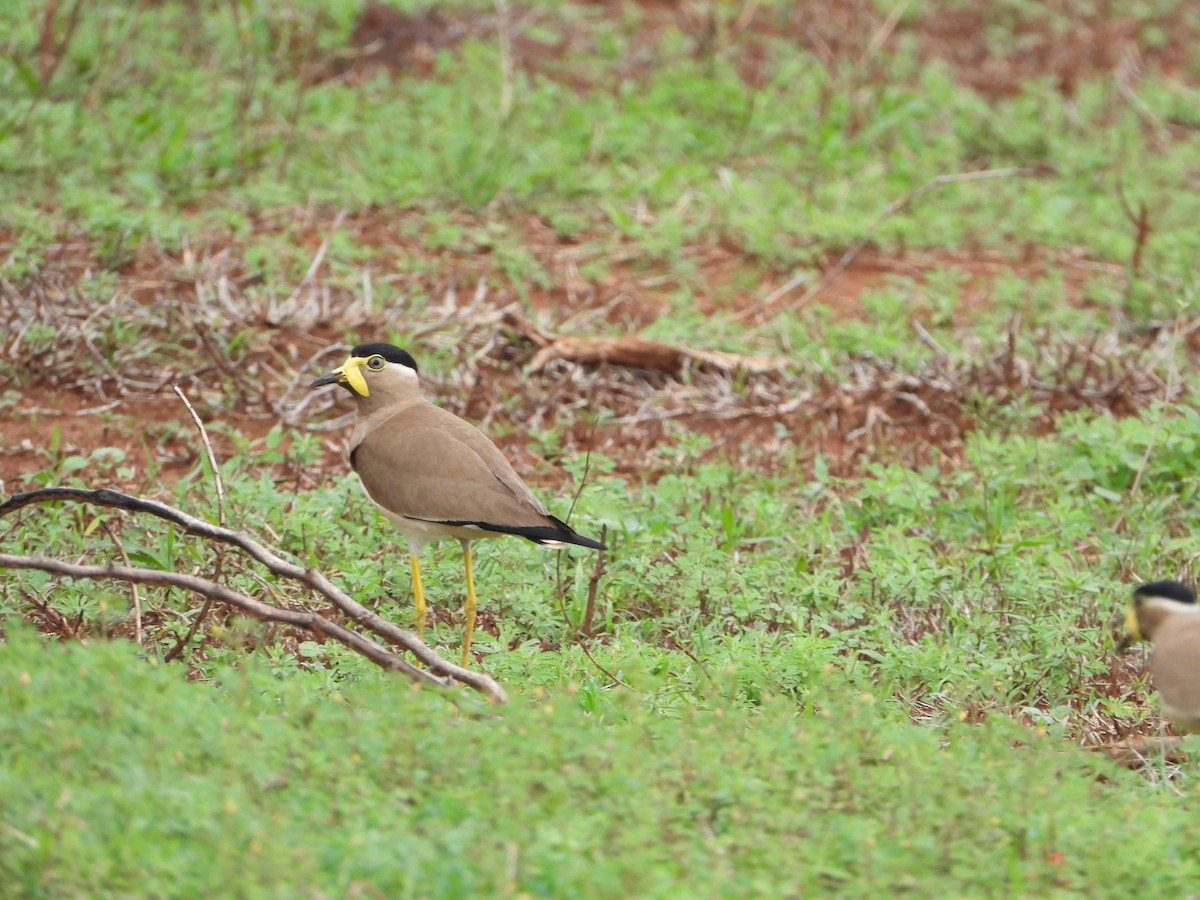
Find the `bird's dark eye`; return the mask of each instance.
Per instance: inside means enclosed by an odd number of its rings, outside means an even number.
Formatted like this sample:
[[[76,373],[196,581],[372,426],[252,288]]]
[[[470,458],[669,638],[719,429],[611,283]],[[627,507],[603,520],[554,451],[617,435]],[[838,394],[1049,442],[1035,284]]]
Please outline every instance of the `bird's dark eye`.
[[[368,368],[374,371],[378,371],[384,368],[386,361],[382,356],[376,355],[368,359],[367,364]]]

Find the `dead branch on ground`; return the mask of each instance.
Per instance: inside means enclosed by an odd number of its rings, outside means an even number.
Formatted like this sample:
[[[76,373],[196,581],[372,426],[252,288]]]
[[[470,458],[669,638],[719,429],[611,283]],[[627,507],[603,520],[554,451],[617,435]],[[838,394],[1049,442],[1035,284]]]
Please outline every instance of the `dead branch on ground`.
[[[283,609],[257,600],[212,581],[183,573],[118,565],[91,565],[73,564],[45,556],[19,556],[0,553],[0,567],[15,569],[34,569],[77,579],[113,579],[138,584],[178,587],[234,607],[259,619],[283,623],[323,633],[352,649],[384,668],[402,672],[415,680],[444,685],[444,681],[424,670],[412,665],[374,641],[333,622],[314,612]]]
[[[657,371],[677,376],[689,365],[725,372],[741,370],[754,374],[780,371],[787,367],[787,360],[777,357],[747,356],[735,353],[675,346],[634,335],[615,337],[578,337],[559,335],[541,328],[512,308],[504,313],[502,321],[539,349],[528,367],[531,373],[541,372],[550,362],[560,359],[583,365],[607,364]]]
[[[179,385],[172,385],[172,390],[179,398],[190,415],[199,433],[212,472],[216,493],[218,513],[218,523],[221,528],[226,526],[223,480],[210,438],[202,420]],[[180,657],[185,647],[189,644],[196,632],[208,618],[214,598],[207,596],[199,614],[195,616],[186,632],[164,656],[165,662],[170,662]],[[214,581],[220,578],[224,561],[224,546],[218,545],[212,577]]]
[[[90,490],[70,488],[48,488],[15,495],[0,504],[0,518],[32,504],[66,500],[100,505],[136,513],[148,513],[180,527],[185,533],[237,548],[267,568],[272,574],[298,582],[325,599],[350,619],[383,639],[386,643],[412,653],[429,671],[410,665],[374,641],[314,613],[287,610],[254,600],[213,582],[179,573],[115,566],[77,566],[44,557],[22,557],[0,554],[0,567],[35,568],[72,577],[121,579],[135,583],[174,585],[191,590],[264,619],[289,623],[331,636],[385,668],[400,671],[417,680],[447,686],[456,681],[476,689],[499,703],[507,701],[502,687],[489,676],[450,663],[414,635],[359,604],[318,571],[296,565],[245,534],[214,525],[169,506],[111,490]]]

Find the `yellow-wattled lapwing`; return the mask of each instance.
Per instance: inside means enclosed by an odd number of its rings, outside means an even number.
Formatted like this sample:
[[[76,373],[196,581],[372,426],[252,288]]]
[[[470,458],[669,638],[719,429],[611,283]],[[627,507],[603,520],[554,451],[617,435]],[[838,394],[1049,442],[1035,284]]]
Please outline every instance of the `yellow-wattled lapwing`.
[[[1152,646],[1148,667],[1154,685],[1159,693],[1165,715],[1172,720],[1178,730],[1184,732],[1200,732],[1200,610],[1193,590],[1179,581],[1164,580],[1138,586],[1135,590],[1126,618],[1127,637],[1122,643],[1122,650],[1132,642],[1149,641]]]
[[[512,534],[543,545],[560,546],[570,544],[603,550],[603,543],[581,535],[549,513],[517,475],[501,451],[476,427],[425,399],[419,388],[417,364],[406,350],[384,343],[367,343],[356,346],[342,366],[312,382],[312,387],[338,383],[347,389],[357,401],[357,417],[350,443],[349,459],[370,498],[408,539],[418,635],[423,637],[426,613],[418,556],[424,544],[445,537],[458,538],[464,553],[467,597],[462,661],[468,664],[477,608],[470,541]]]

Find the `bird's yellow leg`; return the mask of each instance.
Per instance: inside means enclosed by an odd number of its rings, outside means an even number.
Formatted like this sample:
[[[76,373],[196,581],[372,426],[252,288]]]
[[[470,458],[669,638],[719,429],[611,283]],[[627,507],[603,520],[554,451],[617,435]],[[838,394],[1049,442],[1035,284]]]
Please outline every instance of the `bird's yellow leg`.
[[[423,640],[424,629],[427,613],[427,609],[423,591],[418,557],[415,552],[410,554],[412,581],[415,603],[416,632],[419,639]]]
[[[477,601],[474,586],[473,578],[472,555],[469,542],[464,540],[461,542],[464,554],[467,592],[467,596],[465,609],[466,613],[462,660],[462,667],[467,667],[470,660],[470,651],[476,619]]]

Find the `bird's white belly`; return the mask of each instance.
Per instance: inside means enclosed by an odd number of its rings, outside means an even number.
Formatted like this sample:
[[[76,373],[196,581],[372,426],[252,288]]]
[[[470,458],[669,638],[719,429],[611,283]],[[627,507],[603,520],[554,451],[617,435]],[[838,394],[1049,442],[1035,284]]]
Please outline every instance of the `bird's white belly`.
[[[449,525],[413,519],[398,515],[375,502],[377,507],[418,550],[426,544],[448,536],[460,540],[472,540],[499,537],[499,533],[490,531],[471,525],[461,526]]]

